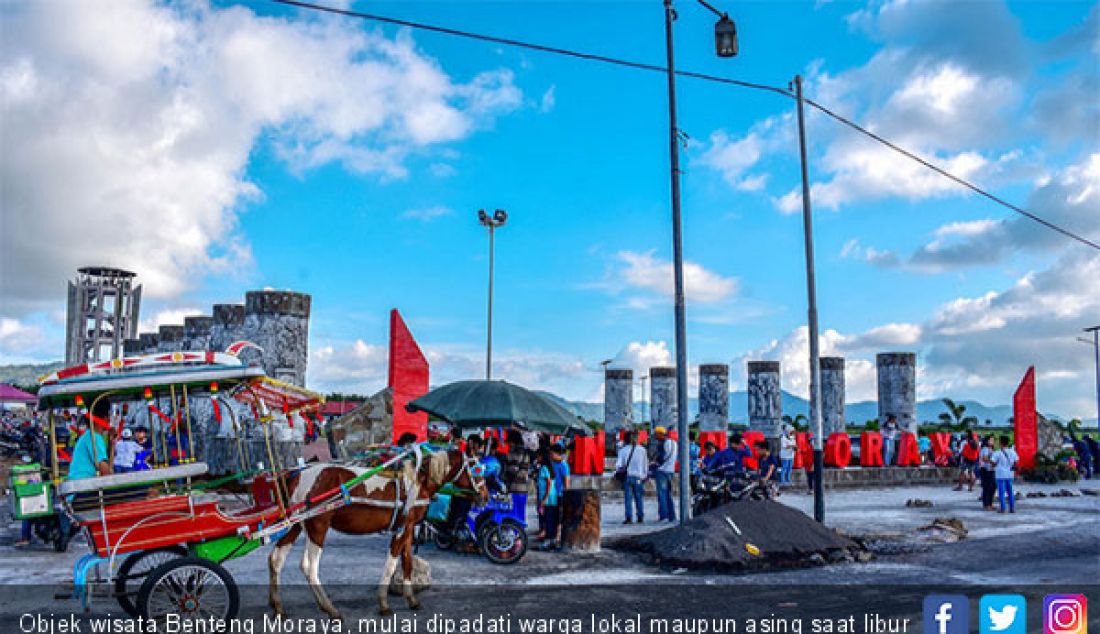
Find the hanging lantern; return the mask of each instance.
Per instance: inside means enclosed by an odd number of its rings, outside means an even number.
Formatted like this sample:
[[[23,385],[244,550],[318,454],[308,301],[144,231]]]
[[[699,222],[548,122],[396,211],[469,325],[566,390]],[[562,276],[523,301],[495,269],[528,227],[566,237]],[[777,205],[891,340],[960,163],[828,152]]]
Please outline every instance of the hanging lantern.
[[[74,400],[76,407],[83,409],[85,406],[85,402],[83,396],[77,393]]]
[[[218,384],[216,381],[212,381],[210,385],[210,391],[213,395],[218,393]]]
[[[150,401],[154,398],[150,387],[145,387],[143,390],[143,397],[146,401]]]

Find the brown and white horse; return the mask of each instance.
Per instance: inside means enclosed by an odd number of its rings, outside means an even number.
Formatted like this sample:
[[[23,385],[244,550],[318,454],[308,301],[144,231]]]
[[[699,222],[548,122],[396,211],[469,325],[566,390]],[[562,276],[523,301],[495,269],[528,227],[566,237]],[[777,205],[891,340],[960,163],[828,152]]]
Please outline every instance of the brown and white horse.
[[[421,606],[413,592],[411,578],[413,565],[412,544],[416,524],[424,518],[429,500],[444,484],[451,483],[459,487],[475,491],[480,504],[489,496],[484,480],[470,473],[474,463],[457,450],[427,454],[422,460],[405,462],[396,478],[376,474],[349,490],[352,504],[313,517],[293,526],[277,543],[269,557],[270,588],[269,603],[277,616],[285,613],[279,594],[280,572],[295,541],[304,528],[307,538],[301,568],[321,609],[332,619],[341,619],[340,614],[327,596],[320,583],[318,571],[326,535],[331,528],[345,534],[362,535],[394,531],[378,589],[379,610],[383,616],[391,613],[388,601],[388,588],[400,556],[403,575],[403,594],[410,609],[417,609]],[[290,506],[341,486],[366,470],[352,465],[321,464],[308,467],[288,485]]]

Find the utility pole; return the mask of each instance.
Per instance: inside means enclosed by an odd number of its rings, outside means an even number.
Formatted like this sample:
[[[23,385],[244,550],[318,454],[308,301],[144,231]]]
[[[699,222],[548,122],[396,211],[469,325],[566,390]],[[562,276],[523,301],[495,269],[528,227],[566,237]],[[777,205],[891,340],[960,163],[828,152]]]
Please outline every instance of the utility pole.
[[[679,153],[680,138],[676,112],[673,25],[676,15],[671,0],[664,0],[665,18],[669,119],[669,136],[671,167],[670,173],[671,181],[674,275],[674,300],[676,363],[678,452],[680,468],[679,487],[679,521],[682,527],[690,518],[690,491],[688,474],[690,463],[688,428],[687,359],[686,349],[685,302],[684,292]]]
[[[494,260],[494,247],[495,229],[504,225],[507,219],[507,212],[498,208],[491,217],[483,208],[478,212],[479,222],[489,230],[489,264],[488,287],[487,332],[486,365],[486,380],[491,380],[492,360],[492,330],[493,308]]]
[[[810,364],[810,416],[814,431],[813,453],[815,478],[814,487],[814,518],[819,522],[824,522],[823,475],[823,424],[821,412],[820,385],[820,364],[813,237],[811,206],[804,119],[804,107],[801,76],[796,74],[794,81],[797,105],[802,188],[803,220],[808,304],[808,325]]]
[[[1100,325],[1084,329],[1085,332],[1091,332],[1093,336],[1092,344],[1094,348],[1095,372],[1097,404],[1097,413],[1098,425],[1100,425]]]

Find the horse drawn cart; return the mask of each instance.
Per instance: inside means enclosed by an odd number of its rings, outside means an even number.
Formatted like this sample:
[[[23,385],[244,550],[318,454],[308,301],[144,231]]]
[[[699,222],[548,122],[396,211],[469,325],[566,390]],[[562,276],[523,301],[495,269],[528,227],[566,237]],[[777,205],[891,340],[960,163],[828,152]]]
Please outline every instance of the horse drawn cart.
[[[147,619],[161,619],[170,613],[200,619],[231,619],[239,609],[239,593],[234,580],[222,564],[283,536],[292,526],[351,503],[347,492],[361,481],[390,466],[400,456],[336,488],[290,505],[286,486],[296,470],[279,465],[268,430],[275,410],[287,417],[320,405],[323,398],[309,391],[268,379],[260,368],[243,365],[234,353],[176,353],[119,359],[100,366],[78,366],[42,378],[38,407],[48,413],[51,441],[56,438],[55,413],[64,408],[86,409],[93,416],[110,411],[111,436],[127,422],[117,415],[123,404],[146,399],[150,421],[163,423],[150,434],[153,469],[63,481],[54,455],[52,481],[62,513],[82,528],[93,551],[79,559],[73,567],[74,595],[87,611],[94,596],[113,596],[127,613]],[[205,398],[211,401],[217,414],[231,417],[243,471],[225,478],[209,479],[206,464],[195,457],[190,407]],[[267,452],[266,462],[253,461],[246,451],[242,431],[230,399],[248,405],[263,434]],[[246,502],[232,505],[214,491],[235,481],[248,485]],[[162,412],[157,404],[161,396],[169,396],[168,412]]]

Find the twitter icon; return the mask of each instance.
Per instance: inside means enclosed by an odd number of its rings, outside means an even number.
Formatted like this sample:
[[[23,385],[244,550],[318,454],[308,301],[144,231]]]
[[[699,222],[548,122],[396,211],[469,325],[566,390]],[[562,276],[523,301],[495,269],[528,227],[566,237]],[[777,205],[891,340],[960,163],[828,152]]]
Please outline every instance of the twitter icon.
[[[980,634],[1026,634],[1026,600],[1022,595],[1007,594],[1003,595],[983,595],[980,600],[979,615]]]

